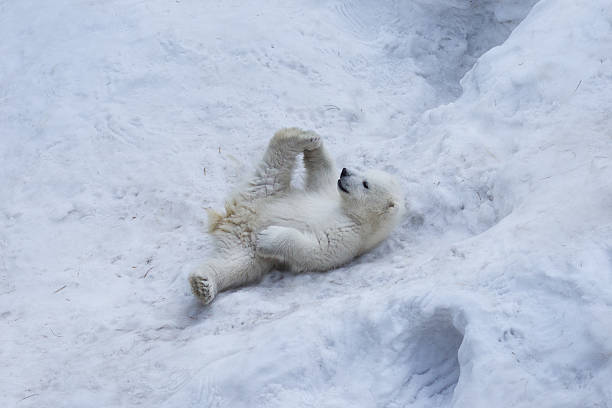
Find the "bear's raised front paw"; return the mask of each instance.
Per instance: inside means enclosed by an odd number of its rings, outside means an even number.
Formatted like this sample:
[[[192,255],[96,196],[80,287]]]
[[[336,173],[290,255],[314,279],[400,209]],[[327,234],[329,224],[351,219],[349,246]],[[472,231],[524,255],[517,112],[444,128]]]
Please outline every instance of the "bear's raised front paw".
[[[191,286],[192,292],[203,304],[209,304],[213,300],[216,295],[217,291],[217,286],[215,281],[210,277],[196,272],[190,275],[189,280]]]
[[[313,150],[320,147],[322,142],[319,135],[312,131],[304,131],[298,128],[286,128],[278,131],[273,138],[273,143],[285,144],[295,151],[302,152],[306,150]]]
[[[322,143],[321,138],[319,135],[312,131],[305,131],[301,133],[302,143],[302,150],[314,150],[320,147]]]

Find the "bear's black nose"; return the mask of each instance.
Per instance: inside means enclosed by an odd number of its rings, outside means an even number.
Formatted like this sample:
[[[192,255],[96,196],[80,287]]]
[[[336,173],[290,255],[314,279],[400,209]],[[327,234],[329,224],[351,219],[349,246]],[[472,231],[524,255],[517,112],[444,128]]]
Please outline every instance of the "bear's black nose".
[[[344,177],[349,176],[349,173],[346,168],[343,168],[341,173],[341,177]]]

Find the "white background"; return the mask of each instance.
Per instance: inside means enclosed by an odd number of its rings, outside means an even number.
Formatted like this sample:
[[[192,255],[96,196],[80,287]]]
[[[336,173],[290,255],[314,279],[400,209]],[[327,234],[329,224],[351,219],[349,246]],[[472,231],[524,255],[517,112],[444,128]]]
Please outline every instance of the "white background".
[[[607,0],[477,1],[458,0],[368,1],[142,1],[22,1],[0,1],[0,406],[7,407],[192,407],[612,407],[612,4]],[[209,307],[199,306],[189,291],[186,275],[206,257],[212,241],[205,233],[205,207],[222,208],[224,198],[249,173],[274,131],[289,125],[319,131],[340,167],[380,168],[398,174],[404,186],[409,210],[401,225],[383,245],[346,266],[330,273],[294,275],[274,271],[260,284],[224,293]]]

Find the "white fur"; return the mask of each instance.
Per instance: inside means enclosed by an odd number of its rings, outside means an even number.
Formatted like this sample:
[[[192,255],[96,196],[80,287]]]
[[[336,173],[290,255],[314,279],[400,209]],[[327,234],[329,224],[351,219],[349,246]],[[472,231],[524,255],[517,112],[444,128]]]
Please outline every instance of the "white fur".
[[[216,256],[193,272],[189,278],[193,293],[204,303],[210,303],[218,292],[255,281],[272,268],[283,266],[296,272],[309,271],[325,271],[341,265],[374,247],[387,237],[400,218],[403,206],[401,190],[392,175],[372,170],[362,175],[349,170],[338,180],[334,165],[316,133],[295,128],[279,130],[272,139],[255,175],[248,185],[226,203],[224,215],[209,211],[210,230],[216,241]],[[304,191],[291,188],[291,179],[297,156],[303,152],[306,178]]]

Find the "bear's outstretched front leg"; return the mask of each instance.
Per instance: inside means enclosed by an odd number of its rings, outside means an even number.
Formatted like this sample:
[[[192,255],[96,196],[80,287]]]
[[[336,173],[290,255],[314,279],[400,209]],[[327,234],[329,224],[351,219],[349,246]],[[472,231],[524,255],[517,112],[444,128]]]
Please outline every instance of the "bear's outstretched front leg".
[[[254,177],[245,193],[251,198],[266,197],[281,192],[287,191],[290,186],[292,174],[296,163],[296,157],[302,152],[318,148],[321,142],[319,136],[312,132],[306,132],[297,128],[288,128],[277,131],[269,143],[267,150],[261,163],[259,164]]]
[[[283,226],[270,226],[257,233],[256,252],[260,257],[272,259],[282,262],[295,272],[312,271],[324,271],[338,266],[352,259],[356,254],[354,249],[358,247],[356,243],[357,235],[346,230],[342,240],[332,240],[328,237],[336,234],[330,234],[320,240],[314,234]]]
[[[241,286],[255,281],[261,278],[261,276],[271,268],[271,262],[245,255],[243,257],[230,260],[213,259],[199,267],[189,275],[189,280],[193,294],[204,304],[209,304],[215,298],[218,293],[231,288]]]
[[[319,191],[323,189],[336,189],[336,180],[338,177],[333,160],[321,143],[318,147],[304,151],[304,164],[306,171],[306,176],[305,189],[311,191]],[[315,132],[306,132],[316,136]]]

